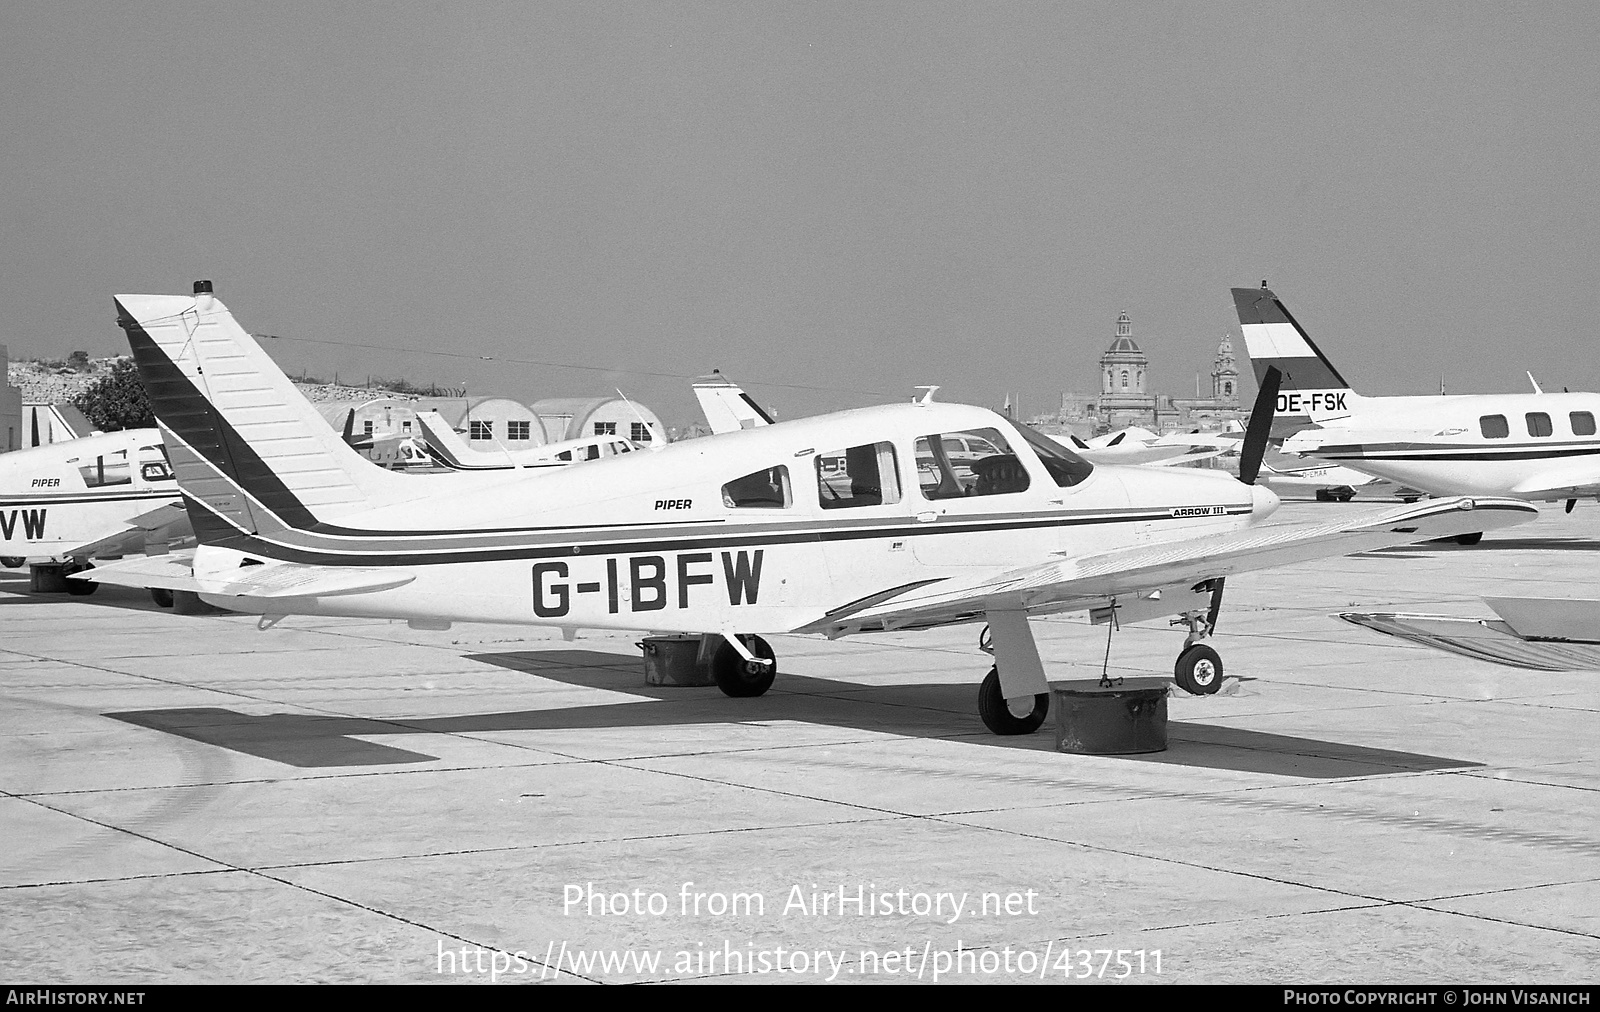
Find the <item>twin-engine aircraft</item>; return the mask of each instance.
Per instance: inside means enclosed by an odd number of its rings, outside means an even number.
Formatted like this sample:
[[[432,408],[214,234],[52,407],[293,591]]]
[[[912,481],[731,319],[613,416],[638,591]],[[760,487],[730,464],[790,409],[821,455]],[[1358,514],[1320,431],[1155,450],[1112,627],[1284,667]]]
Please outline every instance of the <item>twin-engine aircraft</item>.
[[[1534,501],[1566,500],[1569,513],[1578,498],[1600,497],[1600,394],[1560,393],[1364,397],[1355,392],[1271,290],[1233,288],[1232,292],[1248,352],[1258,379],[1271,367],[1282,375],[1273,435],[1285,435],[1282,450],[1345,466],[1431,494],[1504,496]]]
[[[344,445],[202,281],[193,296],[118,295],[116,308],[160,424],[200,544],[189,565],[162,558],[129,560],[83,574],[102,581],[194,591],[209,603],[274,619],[291,614],[400,618],[433,629],[458,621],[721,634],[712,670],[728,696],[759,696],[773,683],[778,664],[762,633],[817,633],[831,637],[968,622],[988,624],[995,661],[979,691],[979,713],[996,734],[1031,733],[1046,717],[1049,684],[1028,621],[1033,616],[1097,609],[1121,622],[1181,614],[1191,630],[1174,670],[1181,686],[1211,693],[1222,683],[1222,661],[1204,641],[1216,626],[1224,578],[1235,573],[1520,523],[1536,514],[1526,503],[1495,499],[1438,501],[1331,523],[1264,524],[1279,501],[1251,480],[1264,448],[1270,411],[1259,410],[1241,480],[1207,471],[1095,466],[1029,429],[986,409],[931,401],[874,407],[767,425],[558,469],[399,475],[375,467]],[[980,438],[996,452],[958,467],[943,448],[947,436]]]
[[[101,434],[0,454],[0,562],[14,569],[26,563],[50,571],[57,581],[61,570],[75,571],[84,567],[89,559],[138,551],[166,525],[183,519],[178,488],[165,456],[158,430],[145,428]],[[54,587],[82,594],[93,592],[94,583],[70,582]]]

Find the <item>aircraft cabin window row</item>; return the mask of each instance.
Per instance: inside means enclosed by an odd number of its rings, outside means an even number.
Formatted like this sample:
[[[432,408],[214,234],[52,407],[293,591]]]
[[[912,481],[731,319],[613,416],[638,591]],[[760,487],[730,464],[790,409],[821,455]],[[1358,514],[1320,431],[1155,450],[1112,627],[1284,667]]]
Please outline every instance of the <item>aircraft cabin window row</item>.
[[[722,487],[722,497],[724,505],[730,508],[785,508],[792,504],[792,498],[788,467],[781,466],[760,470],[730,482]]]
[[[1509,438],[1510,430],[1507,418],[1503,415],[1480,416],[1480,430],[1484,438],[1492,439]],[[1532,412],[1524,414],[1528,435],[1537,438],[1553,436],[1553,423],[1549,414],[1542,412]],[[1569,423],[1573,434],[1577,436],[1590,436],[1596,434],[1596,425],[1593,412],[1569,412]]]
[[[923,436],[915,441],[916,478],[923,498],[933,500],[1026,492],[1032,483],[1027,467],[998,429],[983,429]],[[887,441],[816,453],[815,460],[819,502],[824,510],[896,504],[902,500],[895,447]],[[788,467],[779,464],[732,480],[721,487],[722,503],[729,509],[757,508],[780,509],[795,505]],[[1094,465],[1047,437],[1019,424],[1018,429],[1057,486],[1065,488],[1079,484],[1091,475]]]

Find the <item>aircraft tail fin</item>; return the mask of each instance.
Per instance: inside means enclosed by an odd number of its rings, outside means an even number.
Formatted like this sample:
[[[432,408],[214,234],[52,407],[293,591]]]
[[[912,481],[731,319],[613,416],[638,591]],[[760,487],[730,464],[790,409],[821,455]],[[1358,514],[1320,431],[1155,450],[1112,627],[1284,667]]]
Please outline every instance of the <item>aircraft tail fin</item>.
[[[456,470],[502,470],[516,466],[511,460],[471,449],[460,436],[438,412],[432,411],[417,412],[417,421],[427,452],[438,464]]]
[[[416,480],[384,470],[356,453],[313,408],[254,339],[212,295],[210,282],[197,282],[195,296],[116,295],[119,324],[126,332],[141,379],[166,438],[167,449],[201,541],[284,527],[306,529],[324,521],[415,496],[420,490],[406,483]]]
[[[696,381],[693,388],[709,427],[715,435],[772,424],[773,418],[737,385],[718,372]]]
[[[1258,384],[1268,368],[1278,368],[1282,378],[1272,434],[1276,438],[1323,421],[1350,415],[1358,395],[1271,290],[1264,286],[1258,289],[1234,288],[1232,293],[1248,353]]]

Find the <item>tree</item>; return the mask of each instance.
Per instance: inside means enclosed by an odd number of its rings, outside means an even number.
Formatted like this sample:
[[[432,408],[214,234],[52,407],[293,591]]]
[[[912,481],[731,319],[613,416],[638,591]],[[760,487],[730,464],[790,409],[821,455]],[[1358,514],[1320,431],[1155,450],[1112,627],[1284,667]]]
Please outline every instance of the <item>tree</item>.
[[[151,427],[155,425],[154,414],[132,358],[117,360],[109,374],[85,388],[73,401],[96,428],[107,432],[125,429]]]
[[[67,362],[70,367],[80,372],[88,370],[89,366],[89,357],[86,351],[76,350],[69,355]]]

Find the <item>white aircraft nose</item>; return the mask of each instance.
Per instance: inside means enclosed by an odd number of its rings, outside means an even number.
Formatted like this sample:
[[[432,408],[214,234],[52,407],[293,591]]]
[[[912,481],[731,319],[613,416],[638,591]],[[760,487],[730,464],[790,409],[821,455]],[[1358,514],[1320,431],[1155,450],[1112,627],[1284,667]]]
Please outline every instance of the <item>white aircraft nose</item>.
[[[1280,498],[1271,490],[1260,484],[1251,485],[1252,507],[1252,520],[1264,519],[1272,514],[1281,504]]]

